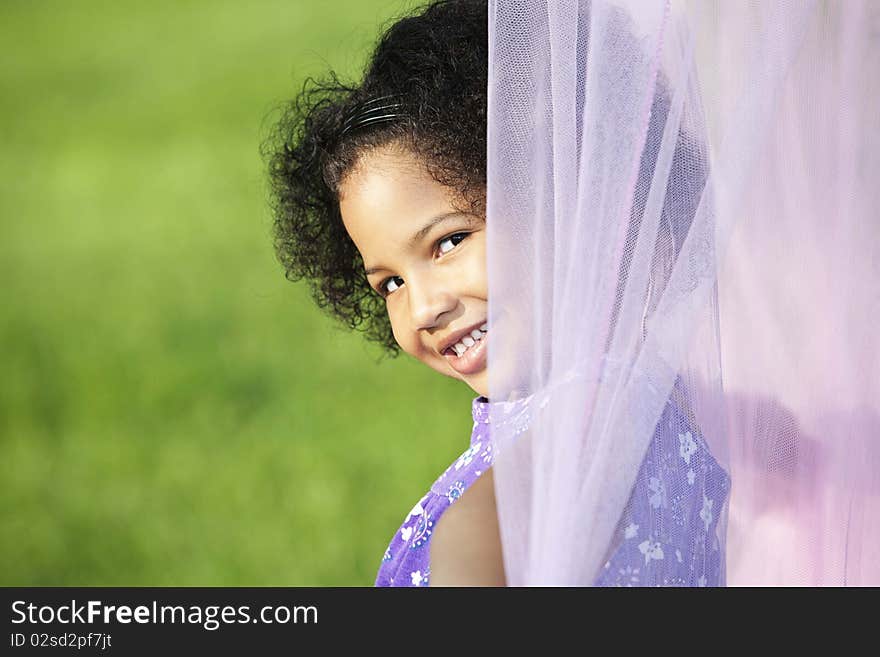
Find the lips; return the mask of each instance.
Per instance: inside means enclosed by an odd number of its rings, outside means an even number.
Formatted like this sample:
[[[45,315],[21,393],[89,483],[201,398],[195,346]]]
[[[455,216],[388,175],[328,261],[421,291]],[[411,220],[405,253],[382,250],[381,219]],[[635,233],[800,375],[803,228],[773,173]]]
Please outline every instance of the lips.
[[[442,353],[452,369],[462,375],[471,375],[480,371],[486,367],[487,357],[487,350],[488,332],[471,347],[470,347],[460,356],[449,347]],[[461,335],[463,337],[469,334],[463,332]]]
[[[489,329],[485,320],[477,324],[457,331],[449,335],[438,349],[441,356],[452,355],[458,355],[454,349],[454,346],[466,338],[472,339],[472,332],[479,332],[484,333]]]

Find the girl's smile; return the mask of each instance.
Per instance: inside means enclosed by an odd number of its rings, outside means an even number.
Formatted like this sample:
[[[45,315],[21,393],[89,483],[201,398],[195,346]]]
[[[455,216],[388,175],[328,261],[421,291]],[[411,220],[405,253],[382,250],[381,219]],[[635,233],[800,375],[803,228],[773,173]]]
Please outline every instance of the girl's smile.
[[[451,367],[460,374],[469,375],[477,372],[485,368],[487,363],[487,338],[488,326],[484,321],[479,327],[473,327],[457,332],[445,342],[452,344],[441,352],[447,359]]]
[[[346,229],[361,255],[368,280],[375,293],[384,296],[395,339],[404,351],[442,374],[465,381],[477,394],[488,396],[487,353],[488,290],[485,251],[485,220],[460,209],[465,204],[455,197],[454,192],[433,179],[421,161],[401,147],[386,146],[364,155],[339,187],[340,209]]]

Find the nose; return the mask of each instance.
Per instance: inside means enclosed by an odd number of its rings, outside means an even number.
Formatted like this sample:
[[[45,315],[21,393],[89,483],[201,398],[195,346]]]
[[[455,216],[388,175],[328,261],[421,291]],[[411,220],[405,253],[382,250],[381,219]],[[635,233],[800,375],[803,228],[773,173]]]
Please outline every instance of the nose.
[[[415,279],[411,277],[406,283],[408,290],[411,320],[415,330],[427,329],[436,326],[443,314],[452,310],[456,307],[457,301],[449,286],[440,280],[423,277]]]

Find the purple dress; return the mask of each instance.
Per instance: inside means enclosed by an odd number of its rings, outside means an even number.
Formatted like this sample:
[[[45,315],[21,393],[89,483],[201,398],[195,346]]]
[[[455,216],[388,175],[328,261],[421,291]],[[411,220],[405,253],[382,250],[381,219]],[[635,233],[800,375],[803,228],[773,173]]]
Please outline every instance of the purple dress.
[[[730,480],[726,471],[716,462],[699,432],[691,425],[671,399],[664,410],[615,533],[610,555],[593,585],[600,586],[723,586],[725,582],[724,553],[715,532],[730,488]],[[407,515],[384,554],[375,582],[375,586],[428,586],[430,578],[430,542],[434,527],[441,516],[494,461],[489,433],[490,401],[478,396],[472,403],[473,429],[469,447],[438,479]],[[520,422],[524,429],[528,424],[526,405],[517,402],[504,404],[505,421]],[[695,535],[684,532],[684,519],[700,517],[702,530]]]

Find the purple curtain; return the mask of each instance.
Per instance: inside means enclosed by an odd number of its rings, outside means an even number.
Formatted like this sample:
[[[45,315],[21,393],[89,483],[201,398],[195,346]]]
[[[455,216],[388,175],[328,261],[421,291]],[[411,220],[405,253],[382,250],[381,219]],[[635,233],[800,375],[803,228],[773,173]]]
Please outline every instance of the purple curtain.
[[[611,0],[491,0],[490,5],[488,160],[489,371],[496,491],[508,584],[880,585],[880,563],[869,549],[880,540],[880,99],[880,4],[869,1],[814,2]]]

